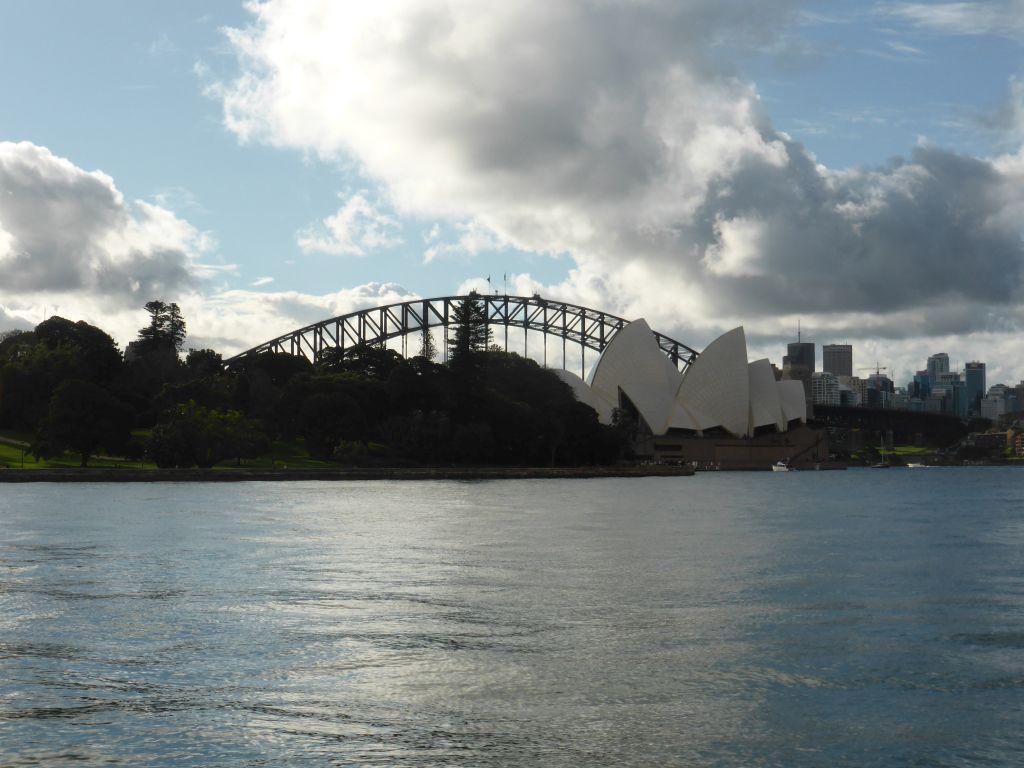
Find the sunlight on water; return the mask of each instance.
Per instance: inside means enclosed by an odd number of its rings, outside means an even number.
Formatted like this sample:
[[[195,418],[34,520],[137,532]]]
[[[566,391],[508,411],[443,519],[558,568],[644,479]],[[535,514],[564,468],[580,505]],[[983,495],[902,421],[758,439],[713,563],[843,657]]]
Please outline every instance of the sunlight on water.
[[[1024,474],[980,468],[888,473],[704,474],[691,478],[522,482],[0,486],[0,765],[562,765],[1020,765],[1024,760]]]

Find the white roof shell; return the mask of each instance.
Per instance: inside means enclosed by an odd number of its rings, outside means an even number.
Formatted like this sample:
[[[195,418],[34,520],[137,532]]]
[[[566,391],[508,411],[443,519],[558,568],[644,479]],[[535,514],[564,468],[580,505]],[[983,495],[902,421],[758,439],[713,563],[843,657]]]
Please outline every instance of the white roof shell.
[[[638,319],[625,326],[612,338],[591,374],[589,383],[594,396],[600,401],[618,406],[620,389],[635,406],[654,434],[663,434],[668,429],[674,413],[674,397],[681,380],[679,372],[658,345],[646,320]]]
[[[689,367],[684,375],[675,400],[700,426],[702,430],[719,425],[736,436],[744,436],[750,434],[750,385],[744,329],[739,327],[724,334],[712,342]]]
[[[783,380],[776,382],[784,416],[787,422],[798,419],[805,423],[807,416],[806,409],[806,400],[804,387],[802,382],[798,380]]]
[[[623,327],[611,340],[590,375],[589,384],[571,372],[555,369],[556,374],[572,388],[578,400],[594,408],[602,423],[611,423],[614,410],[619,404],[620,390],[633,403],[654,434],[662,434],[672,427],[700,432],[719,426],[737,436],[751,436],[758,427],[773,425],[783,432],[794,418],[806,422],[806,406],[803,385],[798,381],[776,381],[769,360],[761,359],[748,364],[744,330],[740,326],[715,339],[689,367],[684,375],[680,375],[674,365],[658,346],[652,331],[644,319],[639,319]]]
[[[750,386],[750,435],[756,428],[775,424],[778,431],[785,431],[787,423],[783,413],[779,389],[768,358],[751,362],[748,367]]]
[[[610,424],[612,419],[613,412],[615,405],[602,399],[579,375],[563,369],[552,369],[553,373],[572,388],[577,400],[591,407],[597,412],[599,420],[603,423]]]

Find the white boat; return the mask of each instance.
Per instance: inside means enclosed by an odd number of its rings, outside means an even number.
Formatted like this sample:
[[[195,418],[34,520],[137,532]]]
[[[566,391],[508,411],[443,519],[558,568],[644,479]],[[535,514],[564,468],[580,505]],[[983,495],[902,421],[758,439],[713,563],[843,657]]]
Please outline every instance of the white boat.
[[[775,463],[771,466],[772,472],[786,472],[793,471],[792,466],[791,468],[787,460],[780,460]]]
[[[908,462],[906,466],[909,468],[925,468],[928,466],[922,462]]]

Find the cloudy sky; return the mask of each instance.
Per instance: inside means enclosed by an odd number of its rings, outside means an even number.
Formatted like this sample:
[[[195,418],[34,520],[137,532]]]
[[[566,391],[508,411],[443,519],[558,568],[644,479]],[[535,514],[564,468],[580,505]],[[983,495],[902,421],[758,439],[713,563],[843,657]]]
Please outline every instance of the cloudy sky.
[[[150,3],[0,0],[0,329],[30,327],[52,313],[100,324],[124,344],[146,320],[141,306],[152,297],[180,303],[189,325],[188,345],[235,353],[291,328],[358,308],[415,296],[445,295],[476,287],[546,295],[637,318],[697,348],[734,325],[744,324],[753,354],[779,361],[800,320],[806,341],[854,343],[856,366],[887,365],[901,384],[934,352],[989,362],[989,382],[1024,378],[1024,0],[897,2],[765,0],[522,0],[502,5],[466,0],[346,2],[327,0]]]

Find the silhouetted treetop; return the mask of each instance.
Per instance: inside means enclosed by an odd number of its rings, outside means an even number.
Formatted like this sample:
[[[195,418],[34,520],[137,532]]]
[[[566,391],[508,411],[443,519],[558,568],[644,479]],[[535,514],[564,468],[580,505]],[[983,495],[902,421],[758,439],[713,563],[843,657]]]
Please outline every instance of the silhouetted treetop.
[[[139,330],[138,336],[144,348],[149,349],[164,347],[172,347],[176,353],[180,351],[186,334],[186,324],[176,303],[167,303],[157,300],[145,303],[145,309],[150,315],[150,324]]]

